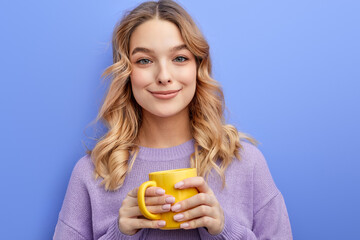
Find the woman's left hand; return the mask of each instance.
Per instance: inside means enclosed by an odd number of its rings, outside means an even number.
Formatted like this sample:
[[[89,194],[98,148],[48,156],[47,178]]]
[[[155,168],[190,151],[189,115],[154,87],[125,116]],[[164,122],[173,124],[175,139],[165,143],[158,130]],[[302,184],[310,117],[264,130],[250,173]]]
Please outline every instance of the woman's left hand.
[[[186,221],[180,225],[181,228],[186,229],[192,229],[202,227],[206,227],[210,234],[215,235],[221,233],[224,227],[224,214],[222,209],[216,197],[213,192],[205,181],[203,177],[191,177],[184,180],[175,184],[175,188],[179,189],[183,189],[195,187],[199,192],[198,194],[192,197],[179,202],[175,204],[171,207],[171,211],[176,212],[182,212],[175,215],[173,220],[180,222]]]

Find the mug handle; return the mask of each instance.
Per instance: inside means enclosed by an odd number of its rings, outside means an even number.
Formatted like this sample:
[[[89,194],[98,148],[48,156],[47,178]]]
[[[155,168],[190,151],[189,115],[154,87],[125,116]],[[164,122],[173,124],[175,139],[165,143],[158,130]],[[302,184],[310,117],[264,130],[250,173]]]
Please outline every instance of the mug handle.
[[[156,182],[154,181],[148,181],[143,183],[142,183],[138,190],[138,196],[137,194],[138,201],[138,205],[143,216],[149,219],[156,220],[161,218],[160,214],[154,214],[149,212],[146,207],[145,202],[145,192],[148,187],[152,187],[152,186],[156,187]]]

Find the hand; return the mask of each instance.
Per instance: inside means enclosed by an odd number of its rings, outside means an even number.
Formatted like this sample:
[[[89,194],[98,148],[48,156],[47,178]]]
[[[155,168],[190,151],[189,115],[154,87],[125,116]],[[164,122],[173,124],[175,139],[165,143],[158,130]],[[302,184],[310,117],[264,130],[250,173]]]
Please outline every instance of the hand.
[[[150,220],[145,218],[141,213],[138,204],[137,196],[138,188],[134,188],[134,189],[130,191],[124,200],[123,200],[121,208],[119,210],[119,228],[121,232],[127,235],[134,235],[139,229],[146,228],[160,228],[165,226],[166,222],[162,220]],[[145,192],[145,203],[149,211],[156,214],[159,213],[169,212],[171,207],[171,203],[175,203],[175,199],[173,196],[165,194],[165,190],[158,187],[149,187]]]
[[[198,189],[199,193],[192,197],[179,202],[171,207],[172,212],[183,212],[174,216],[174,220],[179,222],[186,221],[180,225],[181,228],[186,229],[192,229],[200,227],[206,227],[209,233],[213,235],[217,235],[223,231],[225,219],[223,211],[216,197],[213,192],[210,188],[205,181],[203,177],[191,177],[184,180],[175,184],[175,188],[182,189],[194,187]]]

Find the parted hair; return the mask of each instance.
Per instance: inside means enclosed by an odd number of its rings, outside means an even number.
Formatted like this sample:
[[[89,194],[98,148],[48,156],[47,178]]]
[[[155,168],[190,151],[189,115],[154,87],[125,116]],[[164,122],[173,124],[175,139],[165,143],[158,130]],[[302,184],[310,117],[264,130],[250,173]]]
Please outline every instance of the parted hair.
[[[224,115],[225,106],[223,92],[219,84],[211,76],[211,62],[209,52],[209,45],[189,14],[176,2],[169,0],[144,2],[131,11],[126,13],[114,29],[112,38],[113,64],[106,69],[102,76],[111,79],[110,84],[97,117],[96,121],[102,121],[107,128],[106,133],[98,139],[93,149],[86,152],[90,155],[95,167],[95,178],[102,178],[102,183],[107,191],[113,191],[121,187],[127,174],[131,169],[139,150],[136,141],[142,121],[142,109],[135,100],[131,88],[130,76],[131,72],[131,64],[129,60],[129,44],[131,35],[137,26],[151,19],[158,19],[172,22],[177,26],[188,49],[195,56],[197,67],[197,75],[195,95],[189,105],[189,112],[192,136],[195,141],[195,151],[189,160],[191,167],[197,168],[198,175],[207,178],[213,168],[220,176],[224,187],[225,181],[225,170],[234,158],[240,160],[239,150],[241,149],[240,139],[246,139],[255,144],[255,140],[246,134],[239,132],[233,125],[225,124]]]

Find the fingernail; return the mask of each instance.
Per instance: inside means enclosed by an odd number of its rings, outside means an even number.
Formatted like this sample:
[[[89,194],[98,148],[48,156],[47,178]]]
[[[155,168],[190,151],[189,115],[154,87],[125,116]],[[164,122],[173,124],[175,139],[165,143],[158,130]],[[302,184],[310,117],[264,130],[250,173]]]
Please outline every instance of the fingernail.
[[[176,211],[180,209],[181,205],[180,207],[180,204],[175,204],[175,205],[171,207],[172,212],[173,211]]]
[[[184,185],[184,182],[183,181],[176,183],[174,186],[175,188],[179,188]]]
[[[174,203],[175,201],[175,197],[167,197],[165,200],[166,203]]]
[[[162,209],[165,210],[170,210],[171,206],[171,204],[166,204],[162,206]]]
[[[163,189],[158,189],[155,191],[157,192],[155,193],[160,195],[165,194],[165,190]]]
[[[182,214],[178,214],[173,217],[175,221],[177,221],[183,218],[185,216]]]
[[[160,227],[164,227],[166,224],[166,222],[164,221],[158,221],[158,226]]]
[[[189,224],[187,223],[184,223],[180,224],[181,229],[182,228],[186,228],[189,227]]]

